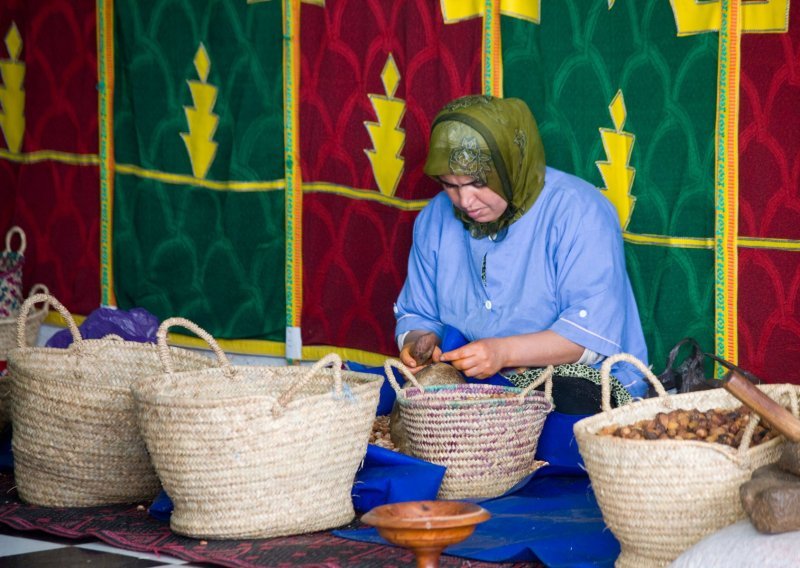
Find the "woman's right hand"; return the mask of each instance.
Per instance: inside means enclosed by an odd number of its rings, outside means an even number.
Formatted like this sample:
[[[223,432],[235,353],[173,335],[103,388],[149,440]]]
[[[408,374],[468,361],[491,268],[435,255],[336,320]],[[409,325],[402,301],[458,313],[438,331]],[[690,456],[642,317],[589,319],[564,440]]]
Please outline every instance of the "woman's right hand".
[[[429,364],[439,362],[440,357],[442,352],[439,346],[439,338],[434,332],[418,331],[411,331],[407,336],[400,352],[400,361],[414,374]]]

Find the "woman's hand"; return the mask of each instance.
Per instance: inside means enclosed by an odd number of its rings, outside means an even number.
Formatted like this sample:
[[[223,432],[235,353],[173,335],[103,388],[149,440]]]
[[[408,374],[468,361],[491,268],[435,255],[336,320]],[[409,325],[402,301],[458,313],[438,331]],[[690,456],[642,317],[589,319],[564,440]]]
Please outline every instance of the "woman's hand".
[[[454,350],[441,354],[440,360],[451,364],[467,376],[479,379],[486,379],[492,376],[505,367],[504,342],[502,338],[488,338],[475,341]]]
[[[400,352],[400,360],[414,374],[429,364],[438,362],[442,352],[438,344],[440,340],[434,332],[412,331],[408,335]]]
[[[457,349],[441,354],[440,360],[451,364],[467,376],[482,379],[488,378],[504,368],[535,367],[573,363],[579,360],[585,348],[549,330],[539,332],[496,338],[488,338],[477,340]]]

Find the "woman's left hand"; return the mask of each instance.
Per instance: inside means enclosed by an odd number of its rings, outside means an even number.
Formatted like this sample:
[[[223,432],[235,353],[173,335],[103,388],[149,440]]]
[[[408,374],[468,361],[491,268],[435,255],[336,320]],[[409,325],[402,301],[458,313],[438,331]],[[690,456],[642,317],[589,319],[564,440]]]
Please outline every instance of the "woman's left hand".
[[[485,379],[491,377],[505,367],[502,338],[488,338],[475,341],[441,355],[440,361],[449,363],[470,378]]]

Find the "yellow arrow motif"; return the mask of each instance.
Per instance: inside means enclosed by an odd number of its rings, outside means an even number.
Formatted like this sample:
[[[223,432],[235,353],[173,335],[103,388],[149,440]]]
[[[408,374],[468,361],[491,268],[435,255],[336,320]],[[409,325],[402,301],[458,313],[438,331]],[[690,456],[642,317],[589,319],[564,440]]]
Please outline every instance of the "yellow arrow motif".
[[[9,53],[9,59],[0,60],[0,76],[2,80],[0,87],[0,126],[9,150],[13,153],[19,153],[22,147],[22,143],[25,127],[25,117],[24,113],[25,101],[24,83],[25,71],[25,63],[19,60],[22,48],[22,38],[16,25],[13,21],[5,38],[5,43]]]
[[[619,90],[609,106],[609,110],[614,124],[614,130],[603,128],[599,129],[608,160],[595,162],[606,185],[604,189],[606,196],[616,208],[623,231],[628,226],[635,203],[635,198],[630,194],[635,175],[635,169],[629,166],[632,149],[635,142],[635,136],[623,130],[627,114],[622,91]]]
[[[670,0],[675,18],[678,36],[683,36],[719,30],[722,16],[721,0]],[[741,6],[742,32],[755,33],[782,33],[788,31],[789,19],[789,0],[762,0],[755,2],[743,2]]]
[[[454,23],[484,15],[485,0],[440,0],[444,23]],[[540,0],[500,0],[500,11],[502,15],[518,18],[536,23],[540,22],[541,7]]]
[[[404,169],[404,159],[401,154],[405,141],[405,131],[399,126],[405,111],[405,101],[394,97],[395,92],[400,80],[400,73],[390,52],[381,75],[386,95],[368,94],[369,98],[375,111],[378,122],[364,122],[373,144],[373,149],[364,149],[371,163],[374,175],[380,192],[384,195],[393,196]]]
[[[218,123],[218,116],[212,112],[217,96],[217,88],[207,82],[208,75],[210,68],[210,60],[203,44],[201,42],[193,61],[201,81],[187,80],[195,107],[184,106],[189,132],[181,134],[189,155],[194,176],[200,179],[204,179],[215,157],[218,145],[213,139]]]

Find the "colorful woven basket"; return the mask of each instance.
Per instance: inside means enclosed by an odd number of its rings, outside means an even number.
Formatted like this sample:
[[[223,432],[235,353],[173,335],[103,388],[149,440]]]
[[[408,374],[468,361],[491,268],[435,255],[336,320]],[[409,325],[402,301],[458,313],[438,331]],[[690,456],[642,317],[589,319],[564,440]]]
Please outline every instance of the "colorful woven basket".
[[[378,403],[381,376],[341,370],[341,359],[332,353],[311,367],[231,365],[212,336],[188,320],[174,318],[164,321],[157,332],[163,372],[139,381],[133,387],[141,430],[159,476],[174,505],[170,523],[173,532],[199,538],[263,538],[323,530],[349,523],[355,515],[350,494],[355,475],[365,454]],[[205,340],[217,356],[219,367],[197,371],[178,372],[166,347],[167,330],[172,326],[183,326]]]
[[[5,250],[0,254],[0,318],[16,317],[22,302],[22,283],[23,276],[22,271],[26,246],[26,239],[24,231],[19,226],[12,226],[7,233]],[[12,250],[12,240],[16,234],[20,239],[20,246],[17,250]]]
[[[154,344],[125,341],[115,335],[98,340],[84,340],[69,312],[52,295],[36,294],[24,301],[18,320],[17,347],[10,352],[8,361],[11,386],[12,443],[17,487],[21,499],[32,504],[54,507],[73,507],[149,501],[159,492],[160,485],[138,430],[131,387],[134,380],[160,372],[161,366],[158,349]],[[48,302],[65,319],[74,342],[66,349],[26,346],[25,327],[31,307],[38,302]],[[171,353],[175,366],[181,369],[200,368],[214,365],[210,358],[185,350],[176,349]]]
[[[643,568],[667,565],[688,548],[706,536],[743,518],[744,514],[739,498],[739,486],[750,477],[754,469],[778,460],[784,439],[776,438],[754,447],[749,446],[759,417],[754,415],[744,432],[741,445],[737,448],[712,442],[687,440],[633,440],[597,434],[603,427],[614,425],[626,425],[653,418],[659,413],[679,409],[696,409],[703,411],[718,408],[736,409],[742,404],[722,388],[669,396],[659,381],[645,365],[631,355],[619,354],[607,358],[601,368],[603,379],[603,412],[575,423],[574,433],[605,522],[621,544],[621,553],[616,563],[617,567]],[[609,401],[610,391],[608,380],[611,367],[617,361],[625,361],[639,367],[660,395],[611,410]],[[771,398],[790,405],[796,416],[798,411],[797,397],[800,385],[759,385]]]
[[[386,375],[396,393],[410,453],[423,460],[447,467],[438,496],[441,499],[492,497],[505,493],[534,470],[534,455],[546,416],[552,410],[552,366],[535,382],[524,389],[491,385],[469,384],[422,387],[405,365],[396,360],[388,359],[385,363]],[[395,379],[391,367],[399,369],[412,385],[401,389]],[[546,386],[544,393],[533,390],[544,382]]]

